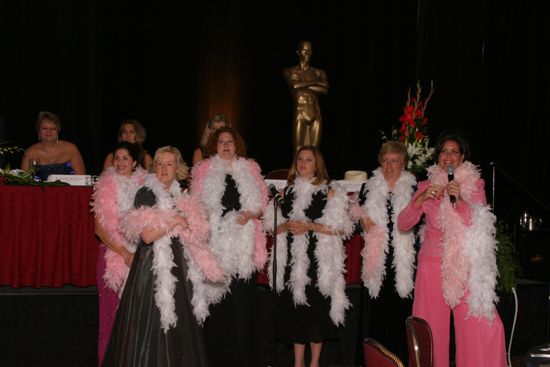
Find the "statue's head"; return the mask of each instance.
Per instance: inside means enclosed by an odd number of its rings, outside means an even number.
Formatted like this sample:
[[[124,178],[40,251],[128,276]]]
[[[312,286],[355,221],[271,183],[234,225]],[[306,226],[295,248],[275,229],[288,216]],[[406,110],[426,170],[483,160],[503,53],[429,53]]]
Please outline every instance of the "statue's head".
[[[300,60],[309,61],[313,52],[311,43],[308,41],[302,41],[298,43],[298,47],[296,52],[300,59]]]

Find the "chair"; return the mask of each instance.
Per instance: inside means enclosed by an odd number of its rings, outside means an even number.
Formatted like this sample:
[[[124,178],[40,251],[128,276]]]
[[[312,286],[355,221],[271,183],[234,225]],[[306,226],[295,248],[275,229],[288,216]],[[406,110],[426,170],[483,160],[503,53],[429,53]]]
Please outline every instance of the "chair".
[[[363,345],[364,351],[364,359],[365,367],[404,367],[402,361],[395,355],[387,349],[381,344],[375,340],[371,338],[366,338]]]
[[[433,367],[433,338],[430,326],[427,321],[421,318],[413,316],[409,316],[406,320],[407,340],[409,355],[409,367]]]

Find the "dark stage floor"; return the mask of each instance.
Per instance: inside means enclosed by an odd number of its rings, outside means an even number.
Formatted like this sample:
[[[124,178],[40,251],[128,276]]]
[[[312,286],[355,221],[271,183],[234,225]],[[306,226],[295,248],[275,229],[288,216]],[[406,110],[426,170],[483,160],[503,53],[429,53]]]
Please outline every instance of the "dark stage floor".
[[[83,288],[66,287],[62,288],[25,288],[15,289],[3,286],[0,291],[0,367],[56,367],[69,366],[88,367],[97,366],[97,332],[98,318],[97,292],[95,287]],[[512,366],[523,366],[523,356],[530,347],[544,343],[547,338],[547,285],[539,282],[519,282],[518,287],[518,296],[520,305],[512,353]],[[339,341],[327,343],[324,349],[322,359],[323,366],[329,367],[358,366],[362,365],[361,350],[361,299],[362,288],[358,286],[348,287],[348,294],[354,306],[348,315],[347,329],[343,330]],[[273,348],[271,332],[271,293],[267,288],[258,286],[258,295],[262,307],[258,315],[261,328],[259,336],[262,367],[271,365]],[[499,310],[508,334],[513,320],[513,296],[501,296]],[[276,365],[280,367],[292,366],[292,349],[288,346],[276,343]]]

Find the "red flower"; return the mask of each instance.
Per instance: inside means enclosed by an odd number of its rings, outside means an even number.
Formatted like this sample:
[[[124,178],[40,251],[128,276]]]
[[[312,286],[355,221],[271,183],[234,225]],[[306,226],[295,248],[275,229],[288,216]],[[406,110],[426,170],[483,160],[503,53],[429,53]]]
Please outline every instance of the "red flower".
[[[418,140],[422,140],[424,137],[423,133],[421,131],[417,131],[416,135],[416,139]]]

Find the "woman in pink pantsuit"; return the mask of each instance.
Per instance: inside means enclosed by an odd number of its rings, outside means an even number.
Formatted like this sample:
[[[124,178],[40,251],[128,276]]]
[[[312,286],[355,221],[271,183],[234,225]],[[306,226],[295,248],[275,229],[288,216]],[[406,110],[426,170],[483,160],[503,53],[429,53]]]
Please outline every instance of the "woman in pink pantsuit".
[[[441,134],[436,144],[435,155],[438,163],[428,168],[428,180],[421,182],[409,205],[399,214],[397,223],[400,230],[409,230],[425,215],[423,243],[419,253],[412,314],[428,321],[432,330],[434,342],[434,367],[449,367],[450,312],[453,312],[454,320],[457,367],[506,367],[505,341],[503,325],[495,307],[497,299],[495,291],[497,272],[496,259],[495,218],[486,202],[484,184],[477,167],[468,161],[469,155],[468,143],[458,131],[446,131]]]

